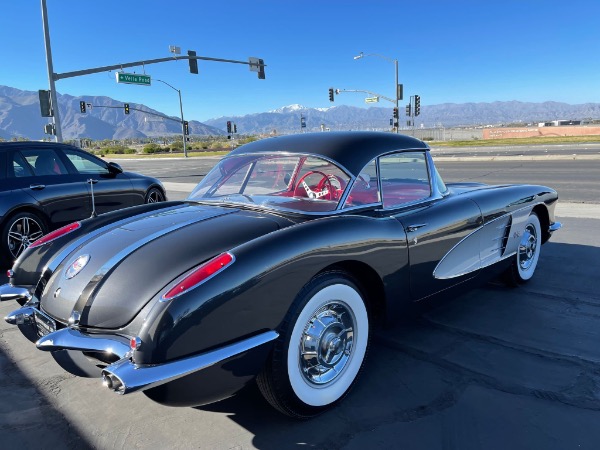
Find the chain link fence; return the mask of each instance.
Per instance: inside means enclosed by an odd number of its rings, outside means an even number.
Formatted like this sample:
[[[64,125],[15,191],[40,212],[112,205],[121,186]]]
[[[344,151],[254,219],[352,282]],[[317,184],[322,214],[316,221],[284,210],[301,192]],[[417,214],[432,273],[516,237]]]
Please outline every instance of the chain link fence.
[[[475,128],[472,129],[468,128],[447,128],[443,127],[425,128],[405,128],[400,128],[400,133],[416,137],[416,138],[427,141],[451,141],[455,140],[459,141],[468,140],[479,140],[483,138],[483,129]]]

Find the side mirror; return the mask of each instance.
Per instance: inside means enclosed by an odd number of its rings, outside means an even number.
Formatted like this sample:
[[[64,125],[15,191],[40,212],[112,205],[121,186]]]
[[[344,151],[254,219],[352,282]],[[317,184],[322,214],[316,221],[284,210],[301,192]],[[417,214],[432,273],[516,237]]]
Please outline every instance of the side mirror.
[[[108,162],[107,166],[110,173],[115,174],[119,174],[123,172],[123,171],[122,167],[118,164],[114,162]]]

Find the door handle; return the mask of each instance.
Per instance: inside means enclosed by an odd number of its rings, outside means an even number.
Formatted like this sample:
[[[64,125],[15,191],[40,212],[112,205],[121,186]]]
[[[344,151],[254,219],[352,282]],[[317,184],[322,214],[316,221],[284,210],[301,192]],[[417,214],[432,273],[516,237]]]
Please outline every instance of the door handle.
[[[30,189],[35,190],[41,190],[45,188],[46,186],[42,184],[32,184],[31,186],[30,184]]]
[[[407,226],[406,230],[408,231],[406,232],[413,232],[419,229],[427,226],[427,223],[424,223],[420,224],[414,224]]]

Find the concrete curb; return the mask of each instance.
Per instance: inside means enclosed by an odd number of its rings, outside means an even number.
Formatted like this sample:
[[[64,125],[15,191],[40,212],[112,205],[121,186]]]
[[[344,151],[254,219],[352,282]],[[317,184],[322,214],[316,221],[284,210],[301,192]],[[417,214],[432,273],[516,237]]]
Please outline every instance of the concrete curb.
[[[596,155],[579,155],[575,154],[571,155],[534,155],[528,156],[524,155],[506,156],[461,156],[457,157],[453,156],[436,156],[434,152],[432,155],[435,162],[470,162],[493,161],[560,161],[577,160],[581,161],[588,160],[600,160],[600,154]]]

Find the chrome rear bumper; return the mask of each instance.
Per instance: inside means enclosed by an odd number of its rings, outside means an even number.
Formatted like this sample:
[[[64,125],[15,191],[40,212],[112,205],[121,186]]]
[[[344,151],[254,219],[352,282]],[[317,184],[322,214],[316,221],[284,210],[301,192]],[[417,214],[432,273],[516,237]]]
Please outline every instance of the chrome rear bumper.
[[[112,335],[90,334],[73,328],[65,328],[41,337],[36,343],[38,349],[44,351],[73,350],[85,352],[96,352],[113,354],[123,359],[131,351],[128,338]]]
[[[29,301],[32,298],[32,294],[30,293],[28,288],[21,286],[14,286],[10,284],[5,284],[0,286],[0,301],[19,300]]]
[[[45,328],[45,335],[37,340],[36,345],[39,350],[52,352],[63,350],[72,350],[84,352],[95,352],[111,354],[121,358],[102,370],[103,385],[119,394],[126,394],[149,389],[174,381],[194,373],[211,367],[273,341],[278,338],[279,334],[271,330],[220,348],[194,356],[164,363],[148,365],[139,365],[133,362],[134,351],[131,349],[128,337],[111,334],[95,334],[84,332],[75,328],[64,328],[56,331],[52,330],[54,320],[33,306],[29,306],[14,311],[6,316],[5,320],[10,324],[17,325],[29,323],[33,325],[41,319],[49,324],[49,328]]]
[[[198,355],[179,360],[156,365],[137,365],[127,356],[102,370],[103,385],[119,394],[126,394],[153,388],[175,380],[212,366],[233,357],[275,340],[279,335],[274,331],[268,331],[236,343]]]

